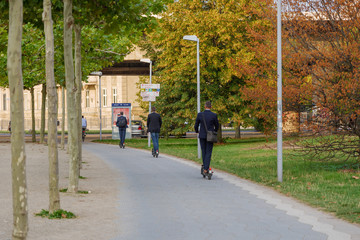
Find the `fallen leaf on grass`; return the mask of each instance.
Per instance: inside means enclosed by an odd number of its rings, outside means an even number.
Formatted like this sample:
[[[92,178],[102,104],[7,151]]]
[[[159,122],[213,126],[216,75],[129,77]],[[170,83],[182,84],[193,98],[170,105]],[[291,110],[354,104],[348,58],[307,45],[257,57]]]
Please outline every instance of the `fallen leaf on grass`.
[[[352,176],[353,179],[360,179],[360,177],[356,176]]]

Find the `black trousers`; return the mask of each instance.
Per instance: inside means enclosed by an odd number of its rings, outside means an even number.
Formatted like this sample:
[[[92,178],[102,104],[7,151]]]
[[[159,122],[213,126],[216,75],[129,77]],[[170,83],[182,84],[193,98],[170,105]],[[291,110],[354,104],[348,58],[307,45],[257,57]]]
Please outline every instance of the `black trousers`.
[[[202,152],[202,156],[203,164],[205,170],[208,170],[210,166],[211,157],[213,148],[213,143],[211,142],[206,141],[206,139],[200,138],[200,144]]]

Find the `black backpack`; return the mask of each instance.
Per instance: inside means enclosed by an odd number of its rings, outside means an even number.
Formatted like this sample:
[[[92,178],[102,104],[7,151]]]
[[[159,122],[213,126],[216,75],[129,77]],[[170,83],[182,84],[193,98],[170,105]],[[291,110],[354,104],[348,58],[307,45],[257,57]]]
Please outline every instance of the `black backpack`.
[[[122,128],[125,127],[126,127],[127,123],[127,121],[125,117],[122,116],[118,118],[117,122],[117,126]]]

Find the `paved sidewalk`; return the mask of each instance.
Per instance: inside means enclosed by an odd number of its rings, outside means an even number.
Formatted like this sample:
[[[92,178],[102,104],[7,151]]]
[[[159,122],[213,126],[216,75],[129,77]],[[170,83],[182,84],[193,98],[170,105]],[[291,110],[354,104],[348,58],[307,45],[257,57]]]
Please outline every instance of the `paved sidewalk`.
[[[126,240],[199,239],[222,239],[226,240],[237,239],[248,240],[257,239],[261,240],[280,239],[292,240],[309,239],[320,240],[324,239],[335,240],[355,240],[360,239],[360,227],[335,218],[328,214],[323,213],[284,196],[272,190],[216,170],[211,181],[202,178],[199,165],[192,162],[160,154],[159,158],[153,158],[148,151],[127,148],[122,150],[117,146],[85,143],[83,147],[86,151],[93,153],[110,165],[113,170],[117,171],[119,190],[117,211],[118,215],[117,225],[119,233],[113,240]]]

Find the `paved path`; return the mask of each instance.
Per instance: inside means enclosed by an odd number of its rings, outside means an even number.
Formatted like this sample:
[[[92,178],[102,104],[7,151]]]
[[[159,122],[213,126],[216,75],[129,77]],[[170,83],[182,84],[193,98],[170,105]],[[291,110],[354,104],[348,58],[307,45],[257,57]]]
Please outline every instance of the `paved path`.
[[[212,180],[204,180],[200,174],[200,167],[196,163],[172,157],[162,155],[154,159],[148,151],[127,148],[122,150],[117,146],[86,143],[83,146],[84,150],[92,152],[100,157],[119,173],[119,188],[118,219],[119,236],[113,240],[166,240],[205,239],[228,240],[235,239],[250,240],[254,239],[265,240],[279,239],[294,240],[307,239],[320,240],[324,239],[337,240],[351,240],[360,239],[360,226],[349,224],[296,202],[269,189],[216,170]]]

